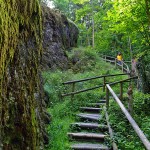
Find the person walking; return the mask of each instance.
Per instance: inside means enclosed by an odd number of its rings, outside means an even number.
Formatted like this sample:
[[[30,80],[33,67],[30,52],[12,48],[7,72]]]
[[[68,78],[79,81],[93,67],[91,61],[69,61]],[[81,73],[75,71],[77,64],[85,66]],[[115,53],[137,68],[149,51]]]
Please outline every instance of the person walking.
[[[122,62],[123,58],[121,53],[119,52],[117,56],[117,61],[119,65],[122,65]]]

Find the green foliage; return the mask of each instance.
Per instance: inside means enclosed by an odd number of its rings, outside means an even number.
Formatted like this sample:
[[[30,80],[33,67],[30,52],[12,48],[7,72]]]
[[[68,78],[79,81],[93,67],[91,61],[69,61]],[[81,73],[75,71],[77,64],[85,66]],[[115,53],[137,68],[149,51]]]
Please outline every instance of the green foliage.
[[[52,150],[61,149],[59,150],[64,150],[68,148],[68,140],[67,136],[66,136],[69,129],[69,123],[71,123],[73,119],[72,112],[72,106],[70,101],[66,100],[66,101],[63,102],[63,101],[59,103],[48,109],[48,110],[52,116],[52,118],[53,118],[51,123],[48,127],[47,130],[49,134],[50,138],[50,143],[47,147],[46,149],[49,150],[49,147]]]
[[[129,124],[129,123],[121,111],[119,107],[115,102],[114,104],[114,100],[111,100],[111,106],[109,110],[110,119],[112,128],[113,128],[115,135],[115,140],[116,140],[119,147],[119,149],[130,150],[136,149],[139,150],[143,150],[145,149],[143,145],[140,141],[140,140],[134,131],[134,130]],[[150,115],[148,109],[149,111],[150,103],[150,96],[149,94],[145,94],[134,91],[134,109],[133,117],[137,123],[148,139],[150,139],[150,120],[148,116]],[[126,98],[125,97],[123,103],[126,107],[126,108],[128,107]]]

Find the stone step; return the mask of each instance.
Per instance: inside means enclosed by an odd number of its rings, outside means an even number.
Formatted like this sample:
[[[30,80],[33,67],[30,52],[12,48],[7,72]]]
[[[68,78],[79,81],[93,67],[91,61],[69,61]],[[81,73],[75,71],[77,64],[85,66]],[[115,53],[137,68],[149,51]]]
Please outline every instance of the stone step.
[[[105,129],[105,131],[109,129],[108,128],[106,125],[101,125],[97,123],[86,123],[82,122],[78,122],[76,123],[72,123],[71,126],[74,127],[85,129],[90,129],[95,130],[93,129],[100,130],[104,131]]]
[[[76,115],[82,119],[90,120],[94,121],[98,121],[101,117],[101,115],[97,114],[83,113],[78,114]]]
[[[106,103],[88,103],[87,106],[95,107],[99,107],[104,105]]]
[[[96,133],[89,133],[83,132],[80,132],[76,133],[68,133],[68,136],[72,139],[80,140],[78,139],[82,140],[86,140],[89,141],[87,140],[100,141],[104,141],[104,139],[107,135],[99,133],[100,134]]]
[[[78,144],[73,144],[71,145],[71,149],[76,150],[109,150],[109,148],[105,145],[101,144],[97,144],[85,143],[76,143]]]
[[[90,112],[94,112],[98,113],[103,109],[101,108],[89,107],[81,107],[79,108],[83,111]]]

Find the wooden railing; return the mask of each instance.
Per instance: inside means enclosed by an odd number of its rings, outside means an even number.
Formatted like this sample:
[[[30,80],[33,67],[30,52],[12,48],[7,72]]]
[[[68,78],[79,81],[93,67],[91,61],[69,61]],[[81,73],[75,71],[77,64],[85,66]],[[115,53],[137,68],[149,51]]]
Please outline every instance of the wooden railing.
[[[117,103],[120,107],[122,111],[135,131],[144,145],[147,150],[150,150],[150,143],[142,131],[134,120],[130,114],[124,106],[121,101],[123,97],[123,83],[127,82],[131,82],[131,80],[137,79],[137,77],[133,77],[125,79],[120,81],[108,83],[106,82],[106,78],[114,76],[118,76],[125,75],[127,74],[117,74],[113,75],[105,75],[89,78],[78,80],[70,81],[62,83],[65,84],[72,84],[72,92],[64,94],[62,94],[62,97],[69,96],[70,94],[72,99],[74,95],[77,94],[91,90],[97,89],[98,88],[103,87],[103,90],[104,92],[106,87],[106,105],[107,111],[109,108],[109,95],[111,94]],[[75,92],[75,84],[79,82],[83,82],[93,80],[99,78],[103,78],[103,85],[96,86],[91,88],[85,89],[78,91]],[[118,99],[118,97],[114,92],[111,87],[112,86],[117,84],[120,84],[120,95]]]
[[[123,72],[130,73],[130,70],[128,65],[126,64],[128,63],[132,63],[129,61],[122,61],[122,63],[121,64],[117,63],[117,59],[114,57],[103,55],[101,57],[104,61],[109,62],[114,64],[116,68],[118,66],[122,71]]]
[[[121,101],[117,96],[108,83],[107,85],[106,83],[106,96],[107,110],[109,107],[109,93],[111,93],[111,95],[112,95],[114,99],[117,103],[128,120],[135,131],[144,145],[147,150],[150,150],[150,143],[142,131],[134,120],[130,114],[124,106]],[[116,83],[118,82],[114,83],[114,84],[118,84]],[[125,81],[126,80],[122,81],[125,82]]]
[[[105,87],[107,83],[106,80],[106,78],[116,76],[128,75],[124,73],[120,74],[106,75],[98,76],[90,78],[83,79],[79,80],[69,81],[63,83],[64,85],[71,84],[72,84],[72,89],[71,87],[72,91],[69,93],[62,94],[62,97],[69,96],[71,95],[73,98],[75,94],[77,94],[88,91],[100,88],[101,87],[103,87],[103,91],[105,91]],[[99,78],[103,78],[103,83],[104,84],[100,85],[86,89],[81,90],[77,91],[75,91],[75,87],[76,83],[82,82],[89,81],[97,79],[101,79]]]
[[[106,85],[113,85],[120,84],[120,92],[119,97],[121,101],[123,98],[123,83],[127,82],[131,82],[131,80],[139,78],[136,76],[134,77],[130,77],[130,78],[119,81],[113,82]],[[106,89],[106,105],[108,109],[109,107],[109,92],[107,87]]]

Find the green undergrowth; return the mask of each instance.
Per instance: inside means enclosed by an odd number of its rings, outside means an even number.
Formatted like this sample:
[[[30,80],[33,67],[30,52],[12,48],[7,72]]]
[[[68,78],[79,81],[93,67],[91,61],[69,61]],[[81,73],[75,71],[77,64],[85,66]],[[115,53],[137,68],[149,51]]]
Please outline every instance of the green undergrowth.
[[[72,85],[63,85],[62,83],[67,81],[78,80],[108,74],[117,74],[121,72],[113,66],[108,63],[103,62],[98,56],[95,52],[89,49],[81,49],[79,48],[67,53],[69,59],[71,60],[77,56],[78,60],[74,65],[70,65],[70,67],[67,71],[63,71],[57,70],[53,72],[43,72],[43,77],[45,81],[44,87],[49,97],[48,110],[52,116],[52,120],[50,125],[47,128],[49,134],[50,140],[50,144],[46,146],[46,150],[69,150],[69,140],[66,133],[71,131],[69,124],[76,121],[75,115],[79,112],[79,106],[85,106],[89,102],[95,102],[100,99],[105,97],[105,92],[103,92],[102,88],[90,91],[75,95],[71,100],[70,96],[62,98],[61,95],[63,93],[68,93],[72,91]],[[115,100],[110,100],[110,110],[109,112],[111,120],[111,124],[115,132],[115,138],[119,147],[119,149],[124,150],[124,149],[129,150],[129,149],[134,150],[136,146],[141,147],[140,141],[134,133],[128,122],[122,114],[120,109],[114,101]],[[136,100],[134,104],[135,110],[134,116],[138,123],[141,119],[140,123],[145,133],[149,136],[149,129],[148,127],[150,122],[146,113],[145,108],[143,111],[143,106],[146,106],[143,103],[143,95],[139,97],[140,93],[136,92],[134,96]],[[95,79],[95,80],[84,82],[80,82],[75,84],[75,91],[89,88],[103,84],[103,79]],[[111,77],[106,79],[106,82],[112,82],[122,80],[128,77],[126,76],[121,76],[117,77]],[[127,94],[126,94],[129,83],[125,83],[123,89],[125,94],[122,97],[127,97]],[[112,87],[115,92],[119,95],[120,90],[119,85]],[[127,108],[126,98],[124,98],[123,102]]]
[[[137,135],[132,127],[129,123],[125,116],[122,112],[119,106],[116,103],[115,104],[113,99],[111,99],[110,103],[111,106],[109,110],[109,114],[111,125],[114,131],[115,135],[115,139],[118,146],[119,150],[145,150],[145,148],[144,146]],[[132,116],[140,128],[144,133],[148,140],[150,140],[150,114],[149,110],[150,106],[150,94],[146,94],[140,93],[135,89],[134,88],[133,98],[134,96],[134,101],[133,106],[134,104],[133,110],[133,114]],[[127,109],[128,111],[128,101],[126,95],[126,93],[122,102]]]

